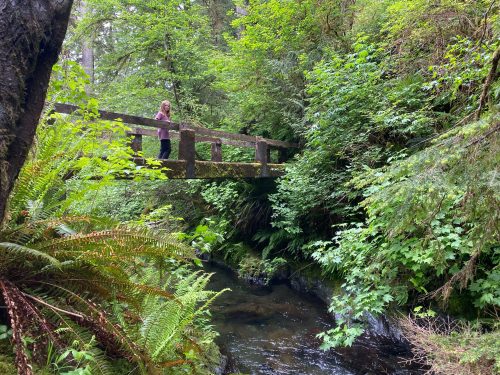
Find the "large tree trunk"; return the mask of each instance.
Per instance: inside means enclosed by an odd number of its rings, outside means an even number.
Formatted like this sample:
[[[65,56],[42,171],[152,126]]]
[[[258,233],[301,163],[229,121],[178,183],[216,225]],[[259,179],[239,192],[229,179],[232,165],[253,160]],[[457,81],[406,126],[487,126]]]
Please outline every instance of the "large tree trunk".
[[[73,0],[0,0],[0,224],[5,215],[7,198],[30,149],[44,103],[52,67],[56,62],[66,31]]]

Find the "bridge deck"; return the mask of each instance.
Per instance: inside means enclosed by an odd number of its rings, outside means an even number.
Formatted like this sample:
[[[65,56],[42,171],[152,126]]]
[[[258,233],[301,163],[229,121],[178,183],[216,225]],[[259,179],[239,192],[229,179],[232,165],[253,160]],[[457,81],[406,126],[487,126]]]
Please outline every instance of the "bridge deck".
[[[292,143],[255,136],[231,133],[199,127],[189,124],[160,121],[141,117],[105,111],[98,111],[101,119],[113,121],[120,121],[130,124],[142,126],[146,128],[135,128],[128,133],[132,149],[138,154],[142,149],[142,136],[149,136],[156,137],[156,130],[147,128],[168,128],[172,139],[179,139],[179,160],[161,160],[162,166],[167,168],[166,174],[169,178],[180,179],[187,179],[198,178],[202,179],[215,178],[272,178],[281,176],[284,172],[284,163],[288,155],[288,150],[299,147]],[[222,145],[251,148],[255,149],[255,163],[229,162],[223,161],[222,152]],[[196,161],[195,142],[211,143],[211,161]],[[79,113],[80,107],[67,104],[56,103],[54,107],[55,112],[67,114]],[[278,163],[271,163],[271,149],[277,149],[279,154]],[[137,165],[145,165],[145,159],[135,156],[134,160]]]
[[[165,174],[171,179],[184,179],[189,178],[200,179],[223,178],[273,178],[283,176],[285,164],[278,164],[268,163],[263,167],[261,163],[222,162],[201,161],[195,160],[195,172],[193,177],[187,177],[186,170],[186,160],[161,160],[161,166],[167,168]],[[134,158],[136,165],[145,165],[144,158]]]

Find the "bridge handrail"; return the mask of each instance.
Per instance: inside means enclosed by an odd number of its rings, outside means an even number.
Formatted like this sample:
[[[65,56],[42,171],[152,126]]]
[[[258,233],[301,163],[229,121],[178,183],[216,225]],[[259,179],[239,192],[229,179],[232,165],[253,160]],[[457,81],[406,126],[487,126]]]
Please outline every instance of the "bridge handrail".
[[[253,146],[242,142],[248,142],[254,145],[262,141],[266,143],[269,147],[281,149],[294,148],[298,148],[297,144],[288,142],[243,134],[231,133],[218,130],[209,129],[189,124],[183,123],[167,122],[138,116],[122,114],[108,111],[98,110],[101,119],[113,121],[120,119],[125,123],[156,128],[165,128],[173,131],[177,131],[189,129],[203,137],[198,137],[200,142],[217,142],[217,139],[221,139],[221,143],[243,147],[253,147]],[[79,107],[74,105],[61,103],[54,104],[54,111],[59,113],[70,114],[80,109]],[[131,132],[131,134],[146,135],[152,135],[138,132],[138,133]],[[225,139],[240,142],[224,142]],[[213,137],[213,140],[209,140],[208,137]],[[134,129],[136,132],[138,129]]]
[[[215,137],[208,136],[196,135],[195,142],[202,143],[217,143],[224,144],[232,146],[241,147],[254,148],[256,142],[252,141],[242,141],[238,140],[226,139]],[[127,133],[132,136],[147,136],[156,137],[157,133],[154,129],[134,128]],[[170,131],[170,139],[180,139],[180,132],[174,131]]]

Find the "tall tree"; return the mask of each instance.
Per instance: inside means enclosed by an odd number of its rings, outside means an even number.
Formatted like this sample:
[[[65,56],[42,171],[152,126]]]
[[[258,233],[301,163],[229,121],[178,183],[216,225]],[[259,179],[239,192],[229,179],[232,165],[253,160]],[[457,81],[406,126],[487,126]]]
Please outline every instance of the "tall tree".
[[[30,149],[43,106],[52,68],[56,61],[65,35],[73,0],[32,0],[23,2],[16,0],[3,0],[0,4],[0,71],[0,82],[0,223],[4,217],[7,198]]]
[[[82,65],[87,75],[89,76],[90,82],[92,85],[94,82],[94,61],[93,38],[93,33],[83,38],[82,43]],[[80,11],[80,15],[82,18],[86,16],[89,10],[89,9],[85,1],[80,1],[79,9]],[[91,90],[88,86],[86,92],[88,92]]]

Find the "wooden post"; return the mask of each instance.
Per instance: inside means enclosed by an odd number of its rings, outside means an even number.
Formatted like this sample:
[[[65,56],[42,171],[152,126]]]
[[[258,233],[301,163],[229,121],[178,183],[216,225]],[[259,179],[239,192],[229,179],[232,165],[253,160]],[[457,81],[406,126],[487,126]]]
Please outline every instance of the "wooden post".
[[[180,135],[179,150],[179,160],[186,160],[186,179],[195,178],[195,131],[190,129],[183,129],[179,131]]]
[[[279,148],[278,153],[278,163],[284,163],[288,158],[287,149],[285,148]]]
[[[261,164],[261,177],[268,177],[269,175],[268,162],[268,145],[266,141],[265,141],[260,140],[256,142],[256,149],[255,158],[256,162],[262,163]]]
[[[216,162],[222,162],[222,144],[220,140],[215,141],[217,142],[211,143],[211,161]]]
[[[138,134],[131,134],[130,146],[134,152],[136,154],[141,151],[142,151],[142,135]]]
[[[267,155],[268,146],[266,141],[265,141],[260,140],[256,142],[255,149],[256,150],[255,157],[255,161],[258,162],[262,163],[266,163],[268,162]]]
[[[272,162],[271,157],[271,149],[268,145],[267,150],[267,162],[270,163]]]

